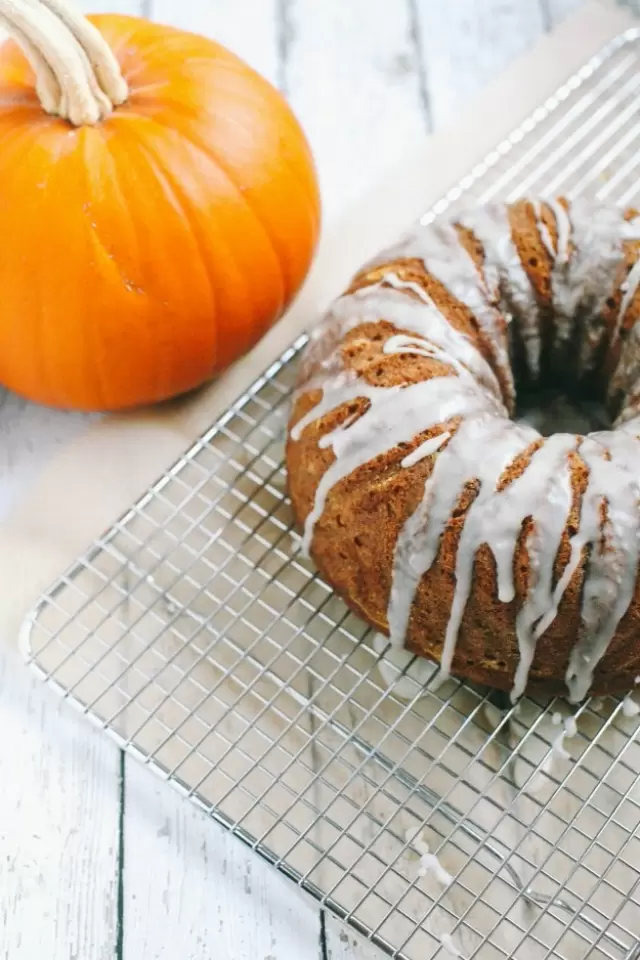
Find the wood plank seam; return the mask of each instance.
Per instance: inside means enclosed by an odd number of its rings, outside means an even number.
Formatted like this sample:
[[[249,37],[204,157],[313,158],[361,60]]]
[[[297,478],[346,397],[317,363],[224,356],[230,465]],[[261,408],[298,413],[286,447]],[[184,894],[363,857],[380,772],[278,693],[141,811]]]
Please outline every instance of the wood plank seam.
[[[291,10],[291,0],[278,0],[276,9],[277,51],[278,58],[277,65],[277,85],[285,96],[289,94],[287,78],[287,73],[289,54],[294,36],[294,28]]]
[[[126,786],[126,758],[124,750],[120,750],[119,765],[119,808],[117,846],[117,867],[116,916],[115,960],[124,960],[124,927],[125,917],[124,894],[125,848],[125,808]]]
[[[545,33],[549,33],[553,25],[553,19],[549,3],[549,0],[539,0],[539,3],[541,12],[543,28]]]
[[[421,41],[420,30],[420,24],[416,0],[407,0],[410,26],[410,36],[413,49],[418,78],[419,98],[424,122],[427,134],[433,132],[433,122],[427,68],[424,55],[424,45]]]
[[[328,951],[327,940],[326,917],[326,913],[323,908],[320,915],[320,931],[319,935],[320,941],[320,956],[321,960],[330,960]]]

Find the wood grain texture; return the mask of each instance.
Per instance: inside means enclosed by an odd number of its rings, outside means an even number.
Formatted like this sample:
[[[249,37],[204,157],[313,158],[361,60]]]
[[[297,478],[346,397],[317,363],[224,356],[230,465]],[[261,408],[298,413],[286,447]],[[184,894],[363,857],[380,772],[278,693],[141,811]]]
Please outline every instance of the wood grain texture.
[[[117,912],[119,785],[118,780],[119,750],[71,711],[68,705],[44,691],[40,682],[28,674],[16,653],[2,648],[0,659],[0,726],[5,732],[0,759],[0,834],[3,854],[0,858],[0,957],[4,960],[71,960],[113,960],[115,955]]]
[[[457,112],[478,90],[517,57],[532,47],[544,30],[545,25],[542,7],[534,0],[484,0],[483,4],[474,0],[456,0],[450,3],[435,3],[431,0],[414,0],[416,5],[420,48],[425,65],[434,128],[454,120]]]
[[[425,134],[429,124],[420,68],[420,53],[415,41],[410,2],[398,0],[391,6],[387,0],[350,0],[349,4],[336,0],[290,0],[287,4],[287,41],[285,49],[284,80],[288,97],[308,136],[318,165],[325,217],[329,218],[369,187],[389,164]]]
[[[148,16],[155,20],[208,36],[227,46],[273,83],[277,83],[279,76],[279,20],[277,0],[202,0],[147,0]]]
[[[547,27],[552,28],[556,26],[573,13],[577,12],[583,3],[583,0],[540,0],[541,7],[543,14],[547,21]]]
[[[297,889],[211,820],[133,760],[127,759],[126,774],[124,873],[124,900],[125,906],[124,957],[168,960],[183,957],[193,960],[290,960],[317,957],[319,938],[319,912]]]
[[[84,430],[92,418],[84,415],[53,410],[32,404],[16,395],[0,389],[0,518],[7,515],[16,499],[27,489],[42,465],[55,455],[57,450],[77,436]]]
[[[326,960],[382,960],[386,956],[381,950],[371,943],[366,941],[350,929],[342,922],[326,914],[325,926]]]

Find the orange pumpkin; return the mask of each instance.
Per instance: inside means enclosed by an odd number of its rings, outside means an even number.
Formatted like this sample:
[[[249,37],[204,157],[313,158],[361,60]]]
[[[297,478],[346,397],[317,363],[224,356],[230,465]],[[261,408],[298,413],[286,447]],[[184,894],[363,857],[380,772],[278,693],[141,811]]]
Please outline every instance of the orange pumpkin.
[[[0,383],[37,402],[82,410],[120,409],[173,397],[200,385],[247,351],[279,316],[298,290],[310,265],[319,229],[318,191],[311,154],[300,127],[279,93],[235,55],[211,40],[136,18],[108,15],[85,18],[67,7],[67,0],[0,0],[0,14],[15,37],[0,48],[0,218],[4,239],[0,263]]]

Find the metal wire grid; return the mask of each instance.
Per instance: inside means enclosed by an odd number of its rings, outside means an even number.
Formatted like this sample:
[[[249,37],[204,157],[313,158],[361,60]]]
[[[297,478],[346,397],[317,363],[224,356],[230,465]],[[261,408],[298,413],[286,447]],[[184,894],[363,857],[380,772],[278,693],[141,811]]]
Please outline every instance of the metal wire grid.
[[[283,471],[283,434],[302,336],[43,598],[24,627],[24,653],[42,678],[113,737],[305,889],[397,958],[423,960],[456,949],[462,957],[639,960],[640,949],[640,747],[634,736],[639,723],[617,701],[588,702],[575,713],[579,733],[563,741],[572,761],[558,754],[559,716],[567,706],[526,700],[517,710],[499,711],[489,692],[451,681],[438,690],[432,666],[421,661],[395,668],[388,651],[376,652],[368,632],[297,553]],[[589,194],[627,204],[636,197],[640,133],[639,30],[620,36],[579,72],[435,206],[425,221],[459,205],[531,193]],[[444,888],[432,872],[419,876],[418,838],[425,840],[454,880]]]

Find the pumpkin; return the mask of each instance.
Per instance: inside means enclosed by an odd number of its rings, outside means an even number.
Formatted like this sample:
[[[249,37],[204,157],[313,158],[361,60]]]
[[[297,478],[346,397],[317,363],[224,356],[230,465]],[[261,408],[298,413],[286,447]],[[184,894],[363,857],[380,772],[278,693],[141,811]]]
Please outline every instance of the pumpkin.
[[[291,301],[309,269],[319,230],[318,190],[310,149],[293,114],[278,92],[239,58],[212,40],[133,17],[106,15],[85,18],[62,0],[0,0],[0,17],[13,36],[0,47],[0,217],[4,238],[0,267],[0,384],[34,401],[65,408],[104,411],[152,403],[187,392],[213,377],[255,344]]]

